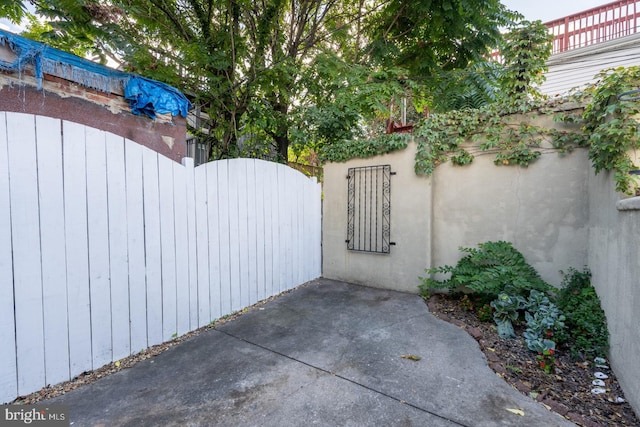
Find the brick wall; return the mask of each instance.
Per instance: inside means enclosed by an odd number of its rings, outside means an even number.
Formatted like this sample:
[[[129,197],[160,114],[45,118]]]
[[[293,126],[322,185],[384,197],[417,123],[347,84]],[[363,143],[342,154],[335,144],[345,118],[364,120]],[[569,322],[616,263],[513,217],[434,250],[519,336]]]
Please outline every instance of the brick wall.
[[[180,116],[160,115],[154,120],[147,117],[133,115],[121,89],[116,89],[110,94],[87,88],[64,79],[45,74],[42,90],[38,90],[33,73],[27,69],[20,73],[0,72],[0,111],[19,112],[54,117],[87,125],[125,137],[150,148],[179,163],[186,153],[186,119]]]

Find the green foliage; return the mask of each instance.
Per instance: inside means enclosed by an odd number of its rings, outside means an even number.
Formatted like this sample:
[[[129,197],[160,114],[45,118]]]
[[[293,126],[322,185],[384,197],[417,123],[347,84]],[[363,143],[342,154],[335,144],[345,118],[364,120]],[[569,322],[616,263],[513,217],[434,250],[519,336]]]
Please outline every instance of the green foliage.
[[[473,303],[470,298],[469,295],[463,295],[461,299],[460,300],[460,306],[463,311],[473,311],[474,307]]]
[[[370,40],[367,47],[371,59],[384,67],[401,66],[416,76],[430,76],[437,70],[463,69],[472,61],[487,56],[493,48],[497,48],[501,40],[500,28],[511,24],[519,16],[504,7],[499,0],[447,0],[417,1],[389,0],[385,7],[373,12],[370,17],[371,25],[368,30]]]
[[[120,62],[123,69],[172,84],[190,96],[202,113],[199,125],[189,130],[208,146],[212,158],[255,156],[286,161],[290,145],[310,146],[316,152],[329,145],[343,145],[343,141],[373,136],[383,129],[382,120],[389,117],[391,99],[410,98],[416,106],[422,106],[440,81],[431,77],[441,70],[462,70],[472,61],[481,61],[501,40],[500,28],[516,17],[497,0],[434,0],[426,3],[420,0],[378,0],[367,2],[312,0],[280,1],[220,0],[159,1],[155,0],[31,0],[46,23],[32,23],[31,34],[45,42],[54,41],[64,50],[85,49]],[[358,155],[385,153],[387,148],[367,149],[361,145],[360,149],[336,149],[338,158],[343,150]],[[10,9],[0,3],[0,13],[20,15],[23,2],[9,2]]]
[[[516,296],[511,296],[504,293],[500,293],[495,301],[491,302],[490,306],[494,309],[493,318],[497,325],[497,331],[501,339],[515,338],[516,336],[513,326],[513,322],[517,321],[519,317],[519,311],[524,308],[525,301],[522,297]]]
[[[519,122],[514,120],[513,113],[529,113],[535,111],[546,113],[544,104],[537,100],[542,98],[535,86],[544,80],[545,62],[551,51],[550,36],[545,26],[538,21],[534,23],[523,21],[505,36],[505,43],[502,49],[505,61],[504,67],[497,76],[497,84],[500,90],[496,92],[494,103],[486,103],[479,109],[464,109],[443,114],[434,114],[420,123],[414,132],[418,138],[418,147],[415,160],[415,172],[420,175],[430,175],[438,165],[450,161],[457,166],[471,163],[474,157],[469,144],[477,141],[480,152],[495,153],[494,164],[499,165],[518,165],[526,167],[541,156],[542,143],[546,141],[561,154],[586,144],[584,137],[574,132],[562,131],[535,126],[523,120]]]
[[[515,296],[526,296],[531,289],[545,292],[551,289],[550,285],[543,281],[533,267],[527,263],[523,255],[509,242],[501,241],[493,242],[489,241],[478,245],[478,248],[460,248],[459,250],[468,254],[460,259],[455,267],[446,265],[427,269],[428,277],[421,279],[423,283],[419,287],[424,290],[439,288],[455,289],[459,287],[467,287],[475,292],[488,295],[497,298],[499,294],[504,293]],[[441,280],[433,279],[431,275],[450,274],[449,279]]]
[[[552,341],[544,340],[536,346],[536,350],[538,353],[537,358],[540,368],[544,370],[546,373],[550,373],[555,372],[555,350],[554,345],[556,344]]]
[[[564,276],[557,300],[558,306],[564,311],[569,334],[572,354],[577,357],[590,358],[605,355],[608,349],[608,333],[606,317],[594,288],[590,283],[591,273],[586,268],[581,272],[571,268]]]
[[[619,68],[602,72],[596,76],[597,82],[582,92],[568,97],[564,102],[577,102],[585,107],[581,115],[569,110],[555,114],[554,120],[570,125],[581,125],[580,129],[553,129],[529,124],[534,114],[550,114],[558,101],[543,103],[536,99],[540,97],[531,84],[540,82],[544,67],[542,58],[546,58],[546,35],[540,33],[529,41],[537,41],[536,55],[529,55],[526,35],[536,33],[524,27],[505,37],[514,45],[513,49],[502,50],[512,63],[502,75],[501,86],[506,97],[477,109],[467,109],[440,114],[433,114],[416,127],[415,133],[418,138],[418,147],[415,160],[415,172],[420,175],[431,175],[438,165],[450,161],[457,166],[472,163],[476,153],[495,153],[494,164],[499,165],[517,165],[526,167],[539,158],[542,152],[556,151],[560,154],[568,153],[579,147],[589,147],[589,157],[596,173],[603,171],[613,171],[617,191],[634,195],[640,188],[640,184],[629,172],[640,168],[632,159],[629,152],[640,149],[640,134],[637,130],[640,111],[640,103],[627,101],[619,98],[620,94],[636,89],[640,84],[640,67]],[[528,114],[528,119],[520,118],[513,113]]]
[[[537,359],[541,368],[550,373],[554,369],[556,345],[566,339],[565,317],[561,310],[553,303],[545,293],[531,289],[528,298],[501,293],[496,300],[490,303],[494,310],[494,318],[499,336],[503,339],[516,338],[513,323],[518,321],[523,312],[527,327],[523,336],[529,350],[538,353]]]
[[[366,158],[403,149],[407,147],[410,135],[405,134],[384,134],[375,138],[369,139],[346,140],[339,143],[328,144],[322,147],[319,156],[320,160],[325,161],[344,162],[353,158]]]
[[[490,322],[493,318],[493,310],[490,304],[485,304],[478,308],[477,313],[478,319],[483,322]]]
[[[637,88],[640,83],[640,67],[635,66],[626,68],[622,67],[612,70],[606,70],[600,73],[596,77],[600,82],[586,91],[592,98],[585,110],[583,116],[584,123],[583,128],[588,140],[590,148],[589,155],[596,174],[603,170],[615,172],[616,190],[625,193],[633,193],[638,188],[638,184],[628,172],[638,168],[629,155],[629,150],[640,149],[640,137],[638,131],[638,120],[637,116],[640,112],[640,102],[627,102],[618,98],[620,94]]]
[[[531,290],[529,297],[524,305],[527,328],[523,335],[529,349],[538,353],[541,345],[545,341],[553,341],[555,349],[555,343],[560,343],[566,340],[565,316],[561,310],[553,303],[549,299],[544,293]]]
[[[27,10],[25,6],[25,1],[21,0],[0,0],[0,18],[6,18],[14,23],[19,24],[24,17],[28,16]]]
[[[45,43],[50,46],[69,52],[82,57],[85,57],[92,54],[99,57],[100,53],[95,50],[94,45],[94,41],[88,36],[84,38],[71,36],[64,32],[56,31],[52,25],[46,22],[42,22],[35,16],[27,15],[28,29],[20,34],[25,37]]]
[[[501,74],[500,87],[504,97],[502,101],[515,106],[526,101],[530,98],[540,98],[541,96],[535,86],[545,81],[544,73],[547,69],[546,62],[551,54],[551,44],[553,36],[541,21],[530,22],[522,21],[516,26],[511,28],[504,38],[504,45],[501,51],[508,71]]]

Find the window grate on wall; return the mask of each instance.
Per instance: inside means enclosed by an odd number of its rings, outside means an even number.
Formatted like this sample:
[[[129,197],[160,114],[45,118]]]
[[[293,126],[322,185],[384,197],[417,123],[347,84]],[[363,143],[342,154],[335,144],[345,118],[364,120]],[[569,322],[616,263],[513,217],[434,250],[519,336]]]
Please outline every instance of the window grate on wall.
[[[390,223],[391,203],[390,198],[391,184],[390,177],[396,173],[391,171],[391,165],[374,166],[349,168],[348,172],[347,235],[346,241],[348,250],[364,252],[386,254],[390,253],[390,247],[396,243],[390,241]]]

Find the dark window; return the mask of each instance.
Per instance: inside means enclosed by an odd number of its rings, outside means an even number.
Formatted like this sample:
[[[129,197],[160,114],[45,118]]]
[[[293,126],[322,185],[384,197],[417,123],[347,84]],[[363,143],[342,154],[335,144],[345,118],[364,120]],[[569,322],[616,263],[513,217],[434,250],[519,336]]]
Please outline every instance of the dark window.
[[[390,246],[395,244],[390,239],[390,211],[391,207],[390,198],[390,179],[392,174],[390,165],[349,168],[347,177],[348,183],[348,192],[347,250],[386,254],[390,252]]]

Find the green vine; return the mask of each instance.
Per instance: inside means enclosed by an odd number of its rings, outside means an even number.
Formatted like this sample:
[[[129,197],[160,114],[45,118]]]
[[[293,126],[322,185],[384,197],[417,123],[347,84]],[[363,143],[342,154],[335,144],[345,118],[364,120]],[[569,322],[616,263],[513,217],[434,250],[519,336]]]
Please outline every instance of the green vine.
[[[540,157],[543,152],[552,152],[567,153],[578,147],[587,146],[587,139],[579,129],[555,129],[532,124],[531,120],[537,116],[552,114],[562,106],[529,101],[524,109],[520,103],[520,116],[515,116],[501,104],[494,104],[478,110],[462,110],[433,116],[417,125],[415,132],[418,145],[415,162],[415,170],[418,175],[430,175],[438,165],[450,161],[456,165],[465,165],[473,162],[476,155],[485,154],[495,154],[494,163],[498,165],[517,165],[526,167]],[[554,119],[568,123],[572,121],[567,113],[559,111]],[[522,113],[526,114],[523,119]]]
[[[400,150],[405,149],[411,139],[411,134],[384,134],[377,137],[369,139],[360,139],[345,141],[341,144],[333,144],[323,147],[319,155],[319,159],[323,162],[329,161],[334,162],[344,162],[354,158],[367,158]]]
[[[544,152],[567,153],[578,147],[588,147],[590,159],[596,173],[603,171],[613,171],[616,191],[632,194],[638,191],[638,183],[629,172],[638,169],[631,156],[631,152],[640,148],[640,137],[638,129],[639,102],[621,100],[617,97],[624,92],[637,89],[640,83],[640,67],[629,67],[603,71],[596,77],[598,82],[580,93],[564,100],[565,104],[579,106],[562,112],[563,106],[556,101],[550,102],[528,101],[518,105],[520,115],[525,114],[524,118],[513,115],[513,109],[502,103],[493,104],[482,109],[456,111],[432,116],[418,125],[415,132],[418,145],[415,162],[415,172],[420,175],[430,175],[438,165],[450,161],[457,166],[471,163],[476,155],[482,153],[495,154],[494,164],[527,166],[533,162]],[[555,114],[554,120],[567,124],[580,125],[564,130],[536,126],[530,122],[538,114]]]
[[[633,179],[629,172],[638,168],[630,156],[630,151],[640,149],[640,140],[638,130],[638,115],[640,111],[640,103],[636,101],[625,101],[619,99],[619,95],[625,92],[637,89],[640,82],[640,67],[635,66],[626,68],[622,67],[600,73],[597,77],[601,82],[590,90],[592,100],[585,108],[583,116],[584,123],[583,127],[585,134],[589,135],[589,157],[597,174],[602,170],[613,171],[616,184],[616,190],[625,193],[632,193],[638,190],[638,182]]]

